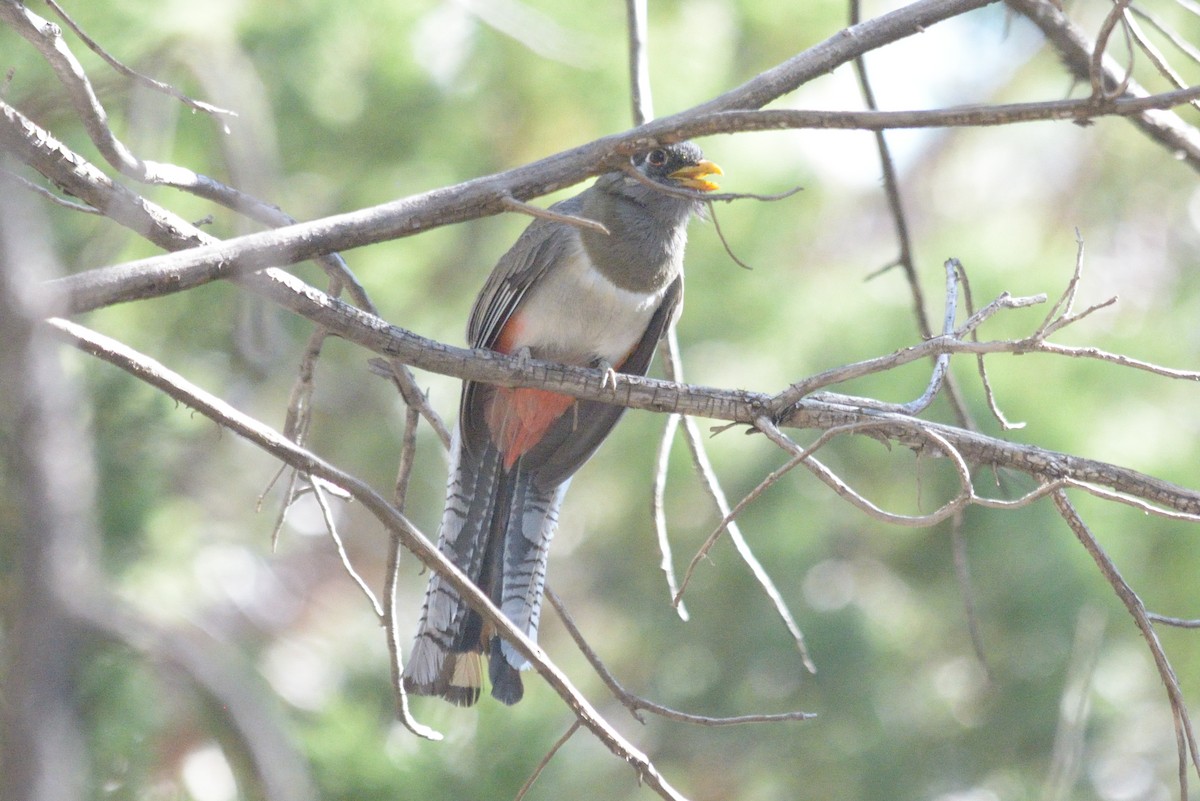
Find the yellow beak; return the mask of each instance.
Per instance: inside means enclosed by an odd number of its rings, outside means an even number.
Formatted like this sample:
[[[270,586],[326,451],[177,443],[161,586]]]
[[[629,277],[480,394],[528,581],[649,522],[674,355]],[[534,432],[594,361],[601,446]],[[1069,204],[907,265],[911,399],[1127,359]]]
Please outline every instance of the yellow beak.
[[[681,186],[705,192],[713,191],[719,188],[718,184],[704,179],[710,175],[723,175],[722,169],[716,164],[708,160],[702,160],[697,163],[681,168],[669,174],[668,178]]]

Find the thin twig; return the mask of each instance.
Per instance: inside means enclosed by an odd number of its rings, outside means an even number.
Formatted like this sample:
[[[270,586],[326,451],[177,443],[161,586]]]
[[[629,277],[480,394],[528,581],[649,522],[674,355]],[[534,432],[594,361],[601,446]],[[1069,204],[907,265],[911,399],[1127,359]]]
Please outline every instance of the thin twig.
[[[665,493],[669,470],[669,461],[670,451],[682,417],[677,414],[669,414],[659,441],[654,477],[651,503],[657,543],[660,551],[660,568],[664,574],[671,599],[677,599],[679,593],[675,574],[665,510]],[[682,620],[687,621],[690,617],[682,600],[675,600],[673,605]]]
[[[92,206],[75,202],[59,196],[44,187],[38,185],[21,176],[0,168],[0,183],[13,183],[46,199],[58,205],[73,211],[94,215],[104,215],[102,211]]]
[[[700,562],[705,559],[722,534],[728,529],[730,523],[750,504],[802,462],[836,437],[855,429],[854,425],[826,430],[809,446],[796,453],[781,466],[773,470],[750,491],[724,516],[698,549],[685,571],[682,583],[674,595],[674,602],[682,604],[682,596]]]
[[[903,414],[916,415],[925,410],[932,402],[941,388],[946,377],[950,358],[949,354],[939,354],[934,360],[934,365],[927,387],[920,397],[910,402],[898,406],[895,411]],[[953,332],[957,313],[957,304],[959,280],[960,273],[964,272],[961,265],[957,259],[952,258],[945,262],[946,282],[945,303],[942,334],[947,337]],[[957,414],[960,420],[964,419],[964,414]]]
[[[300,474],[296,471],[288,468],[286,464],[281,464],[279,469],[269,482],[267,486],[259,495],[256,502],[256,510],[261,510],[267,493],[282,475],[287,475],[287,483],[272,527],[270,539],[272,553],[277,549],[288,512],[302,492]]]
[[[1161,76],[1177,88],[1185,88],[1188,84],[1183,77],[1171,67],[1165,56],[1146,35],[1141,29],[1135,18],[1139,13],[1131,5],[1124,21],[1127,36],[1133,40],[1154,66]],[[1196,101],[1192,101],[1192,107],[1199,107]]]
[[[791,635],[805,667],[811,672],[815,672],[816,668],[807,650],[804,636],[780,591],[743,536],[737,523],[731,520],[726,527],[736,550],[776,610],[777,614]],[[683,416],[683,423],[685,438],[692,456],[694,465],[704,487],[723,519],[730,514],[730,505],[709,458],[699,428],[691,417]],[[665,361],[668,374],[673,380],[682,380],[682,369],[675,326],[670,326],[664,344],[668,357]],[[679,603],[683,585],[674,595],[675,602]]]
[[[884,189],[899,249],[896,259],[889,267],[900,266],[904,272],[912,298],[914,315],[917,321],[919,334],[924,338],[932,337],[932,326],[926,310],[923,292],[915,266],[907,218],[904,208],[894,161],[883,130],[874,132],[876,148],[882,172]],[[853,61],[854,70],[865,105],[871,112],[879,109],[867,72],[864,54],[858,54]],[[861,23],[861,0],[849,0],[849,25],[855,26]]]
[[[522,801],[544,769],[558,751],[580,727],[579,720],[574,720],[563,735],[556,741],[534,770],[515,796],[514,801]]]
[[[721,227],[712,200],[708,200],[706,203],[708,210],[708,217],[712,220],[715,231],[727,255],[740,267],[746,270],[754,270],[751,266],[738,257],[733,251],[726,238]]]
[[[1007,291],[978,312],[974,311],[974,302],[967,271],[959,266],[958,275],[963,291],[964,300],[969,317],[967,322],[963,327],[969,334],[971,341],[978,342],[978,325],[992,313],[1012,300]],[[1009,421],[1000,409],[990,381],[983,354],[976,354],[976,367],[981,380],[989,410],[1004,430],[1016,430],[1024,427],[1026,423],[1020,422],[1014,423]],[[1036,302],[1044,302],[1045,296],[1039,296]],[[956,335],[961,336],[957,331]]]
[[[118,72],[150,88],[173,97],[190,107],[210,114],[238,117],[236,112],[218,107],[208,103],[191,98],[170,85],[152,78],[136,71],[121,62],[109,53],[85,32],[55,0],[44,0],[80,39],[91,50]]]
[[[1167,694],[1174,720],[1179,748],[1179,781],[1181,801],[1186,801],[1188,781],[1188,757],[1200,776],[1200,752],[1181,688],[1142,601],[1122,576],[1114,563],[1098,542],[1063,490],[1057,490],[1052,496],[1059,513],[1100,569],[1101,573],[1112,587],[1132,617],[1148,646]]]
[[[787,722],[811,719],[816,717],[814,713],[798,712],[755,714],[727,717],[710,717],[681,712],[645,699],[626,690],[612,674],[584,637],[560,598],[548,587],[545,594],[579,649],[617,700],[621,702],[639,722],[646,723],[641,714],[643,710],[672,721],[703,726],[726,726],[770,722]]]
[[[502,204],[506,210],[522,213],[537,218],[561,223],[585,230],[591,230],[606,235],[611,234],[607,227],[596,221],[574,215],[564,214],[529,204],[507,195],[501,200]]]
[[[385,601],[383,622],[387,639],[392,687],[396,700],[396,712],[403,726],[418,736],[432,740],[442,740],[442,734],[419,722],[412,715],[408,694],[404,686],[402,650],[396,614],[396,604],[399,573],[402,552],[401,539],[397,536],[390,536],[388,546],[387,568],[384,590]],[[396,509],[403,513],[415,456],[416,432],[420,418],[419,412],[415,407],[409,406],[406,413],[403,441],[393,500]]]
[[[345,571],[368,599],[377,617],[382,620],[384,616],[384,609],[371,588],[354,567],[337,528],[336,521],[331,507],[325,494],[321,479],[305,476],[322,513],[324,523],[327,531],[335,545],[340,560]]]
[[[1166,24],[1162,19],[1152,12],[1139,6],[1130,5],[1130,10],[1132,14],[1143,19],[1156,31],[1166,39],[1193,63],[1200,64],[1200,49],[1181,35],[1173,28]]]
[[[1124,77],[1116,83],[1115,87],[1106,89],[1105,82],[1106,74],[1103,65],[1109,39],[1116,26],[1120,23],[1128,36],[1128,29],[1126,23],[1126,10],[1131,0],[1113,0],[1113,5],[1098,31],[1096,41],[1091,54],[1090,76],[1092,96],[1098,99],[1112,99],[1123,95],[1127,90],[1132,76],[1134,51],[1130,47]]]
[[[799,653],[804,667],[811,673],[816,673],[816,667],[808,651],[805,637],[781,592],[744,537],[736,521],[730,520],[727,526],[729,537],[738,554],[774,607],[777,615],[788,630]],[[731,514],[731,508],[707,455],[699,429],[692,417],[685,417],[683,422],[686,439],[691,450],[694,463],[722,519]]]
[[[647,0],[626,0],[629,76],[633,125],[639,126],[653,119],[654,115],[647,47],[648,25]]]
[[[1150,612],[1147,612],[1147,616],[1150,620],[1170,626],[1184,628],[1200,628],[1200,619],[1187,619],[1175,617],[1170,617]]]
[[[959,508],[951,518],[950,535],[952,555],[956,578],[961,589],[966,620],[969,634],[974,652],[979,663],[990,677],[990,672],[979,621],[964,532],[965,510]]]
[[[1090,701],[1094,673],[1099,659],[1105,624],[1105,616],[1094,607],[1086,606],[1079,611],[1066,674],[1067,678],[1059,706],[1059,717],[1051,757],[1051,764],[1043,787],[1042,801],[1066,801],[1076,783],[1084,765],[1084,748],[1091,705]]]

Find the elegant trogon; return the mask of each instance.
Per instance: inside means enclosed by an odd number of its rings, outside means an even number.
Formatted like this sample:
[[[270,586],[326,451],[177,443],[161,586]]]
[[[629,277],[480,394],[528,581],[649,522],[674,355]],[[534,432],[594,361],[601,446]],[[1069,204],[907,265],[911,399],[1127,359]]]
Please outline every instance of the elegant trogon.
[[[548,218],[535,219],[497,264],[474,304],[467,331],[470,346],[572,365],[597,367],[644,376],[659,341],[681,309],[686,224],[701,205],[693,190],[710,191],[718,187],[705,177],[722,172],[691,143],[679,143],[641,153],[633,162],[643,181],[619,171],[601,175],[587,191],[549,207],[556,213],[600,222],[608,233]],[[460,420],[452,445],[447,497],[438,537],[438,549],[476,583],[517,627],[536,640],[550,542],[570,476],[591,456],[622,414],[623,407],[583,400],[535,388],[507,388],[466,381],[461,395]],[[517,703],[524,693],[519,671],[527,662],[509,643],[495,635],[439,574],[429,579],[420,626],[404,674],[408,692],[441,696],[458,705],[475,704],[480,694],[482,653],[487,655],[493,696],[507,704]]]

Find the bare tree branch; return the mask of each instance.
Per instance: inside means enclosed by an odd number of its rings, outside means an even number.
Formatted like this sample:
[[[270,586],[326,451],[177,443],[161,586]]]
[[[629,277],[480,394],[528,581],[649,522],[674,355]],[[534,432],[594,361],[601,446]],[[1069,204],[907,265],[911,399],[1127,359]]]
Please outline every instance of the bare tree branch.
[[[1089,83],[1092,74],[1091,55],[1095,50],[1095,44],[1063,11],[1048,0],[1006,0],[1007,5],[1033,22],[1044,34],[1077,80]],[[1134,124],[1153,140],[1179,156],[1194,170],[1200,171],[1200,132],[1170,111],[1147,109],[1133,117]],[[1114,63],[1106,57],[1102,66],[1105,89],[1108,90],[1122,83],[1123,79]],[[1133,98],[1147,98],[1150,94],[1135,81],[1129,80],[1127,91]]]
[[[1179,771],[1180,799],[1187,799],[1188,773],[1188,758],[1200,776],[1200,751],[1181,688],[1142,601],[1124,579],[1111,559],[1099,544],[1063,490],[1053,492],[1053,500],[1061,515],[1126,607],[1150,649],[1161,680],[1166,690],[1174,718],[1179,746]]]
[[[68,321],[55,319],[49,323],[64,341],[122,369],[261,448],[303,474],[318,477],[348,492],[381,522],[424,564],[444,575],[454,590],[524,657],[564,701],[582,725],[591,731],[606,747],[635,770],[639,779],[663,798],[681,801],[685,798],[664,779],[650,760],[609,725],[574,687],[567,676],[549,660],[541,648],[494,606],[485,594],[452,563],[399,512],[371,487],[304,449],[216,397],[206,393],[166,367],[116,341]]]
[[[652,94],[647,49],[647,36],[648,20],[646,0],[626,0],[628,49],[632,115],[634,127],[639,126],[654,118]]]
[[[0,379],[5,400],[0,406],[0,461],[12,483],[14,577],[11,621],[6,621],[3,652],[4,701],[0,706],[0,796],[25,801],[80,801],[87,797],[88,763],[72,668],[83,647],[75,618],[73,588],[85,593],[95,586],[89,567],[98,562],[98,536],[93,515],[94,484],[87,436],[77,412],[80,403],[75,385],[68,380],[40,321],[49,306],[43,283],[57,264],[49,250],[50,236],[44,220],[34,212],[27,196],[0,195],[0,342]]]
[[[873,433],[930,455],[939,455],[929,444],[928,433],[943,437],[970,462],[1096,484],[1187,514],[1200,514],[1200,491],[1185,488],[1115,465],[1002,440],[974,432],[897,414],[862,408],[856,399],[834,396],[807,398],[780,407],[777,396],[757,392],[688,386],[649,378],[616,374],[614,387],[602,371],[453,347],[404,331],[327,296],[284,272],[270,271],[244,285],[365,348],[423,369],[504,386],[533,386],[568,395],[654,411],[682,413],[754,426],[765,412],[785,427],[824,429],[870,421]],[[879,371],[942,353],[1052,353],[1068,349],[1043,342],[1035,336],[1024,340],[971,342],[942,336],[879,358]],[[1200,372],[1171,370],[1147,364],[1158,375],[1200,382]],[[1080,349],[1076,355],[1101,358],[1103,353]]]

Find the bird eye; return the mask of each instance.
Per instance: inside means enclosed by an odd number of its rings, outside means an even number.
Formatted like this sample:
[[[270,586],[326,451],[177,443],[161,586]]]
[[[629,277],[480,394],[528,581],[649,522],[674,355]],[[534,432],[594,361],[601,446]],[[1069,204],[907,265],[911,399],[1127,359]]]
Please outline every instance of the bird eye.
[[[665,150],[661,149],[655,149],[648,154],[647,161],[651,166],[663,166],[667,161],[667,154]]]

